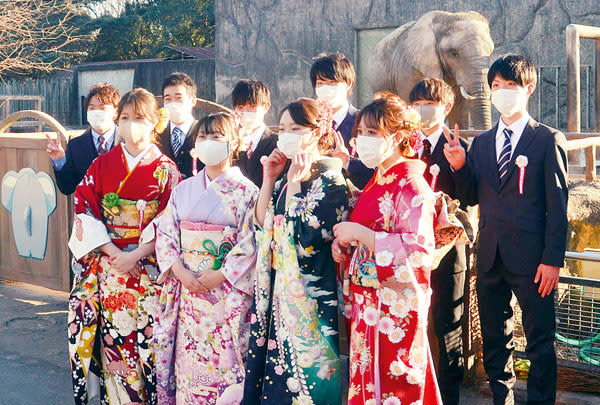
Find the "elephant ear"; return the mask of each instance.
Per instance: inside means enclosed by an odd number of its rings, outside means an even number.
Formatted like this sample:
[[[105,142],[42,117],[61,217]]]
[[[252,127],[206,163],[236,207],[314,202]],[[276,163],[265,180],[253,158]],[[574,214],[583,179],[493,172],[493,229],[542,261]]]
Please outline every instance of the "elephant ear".
[[[19,176],[16,171],[8,171],[3,177],[1,185],[1,201],[3,206],[10,212],[12,211],[13,192]]]
[[[405,49],[396,48],[394,59],[404,59],[403,63],[408,63],[425,77],[430,77],[439,79],[443,79],[443,69],[439,57],[435,30],[437,29],[433,20],[437,16],[436,12],[431,12],[424,15],[416,21],[412,27],[406,31]],[[437,35],[444,35],[440,31]],[[405,80],[405,78],[397,78],[400,80]],[[404,53],[401,56],[400,52]]]
[[[57,201],[56,188],[52,179],[47,173],[43,172],[39,172],[35,175],[42,188],[46,197],[47,212],[48,216],[56,209]]]

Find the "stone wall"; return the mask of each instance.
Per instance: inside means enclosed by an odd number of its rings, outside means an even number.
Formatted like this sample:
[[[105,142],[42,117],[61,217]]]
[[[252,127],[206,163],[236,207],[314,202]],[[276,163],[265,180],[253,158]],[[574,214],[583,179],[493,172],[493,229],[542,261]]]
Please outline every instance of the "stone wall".
[[[270,124],[276,121],[276,112],[288,102],[299,96],[313,96],[308,76],[312,57],[323,51],[340,51],[357,63],[357,34],[360,30],[395,27],[412,20],[431,10],[459,11],[472,10],[480,12],[488,19],[496,49],[493,56],[509,52],[521,53],[531,58],[536,65],[553,65],[566,66],[565,27],[570,23],[600,26],[600,0],[433,0],[427,1],[381,0],[215,0],[216,36],[216,101],[230,106],[230,91],[239,78],[252,77],[265,81],[271,89],[274,107],[268,118]],[[553,89],[555,85],[554,75],[550,73],[545,81],[541,120],[554,126],[554,108]],[[560,127],[566,125],[565,103],[566,103],[564,71],[559,78]],[[582,64],[593,64],[593,41],[585,39],[582,43]],[[536,100],[532,99],[530,110],[535,117],[537,111]],[[352,101],[358,102],[355,90]]]

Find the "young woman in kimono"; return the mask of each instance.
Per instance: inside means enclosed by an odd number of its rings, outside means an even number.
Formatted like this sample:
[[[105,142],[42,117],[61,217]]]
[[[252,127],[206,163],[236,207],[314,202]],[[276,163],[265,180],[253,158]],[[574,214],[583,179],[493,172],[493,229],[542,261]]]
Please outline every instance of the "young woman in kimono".
[[[206,166],[202,171],[180,183],[175,189],[159,224],[156,248],[158,262],[164,282],[160,300],[159,321],[154,330],[157,364],[159,404],[239,404],[243,396],[244,364],[248,348],[250,306],[252,301],[255,261],[254,227],[252,221],[254,207],[259,189],[232,164],[232,158],[240,144],[235,120],[227,114],[220,113],[208,116],[200,122],[193,155]]]
[[[263,229],[257,233],[258,252],[249,353],[244,391],[244,404],[307,404],[336,405],[341,403],[341,387],[338,334],[337,279],[335,265],[331,256],[332,226],[342,220],[348,204],[347,189],[342,173],[341,160],[325,156],[333,147],[330,113],[313,99],[301,98],[285,107],[281,114],[278,146],[269,157],[263,157],[263,182],[256,208],[256,221]],[[287,172],[280,181],[276,181],[289,159],[291,163]]]
[[[68,327],[69,347],[75,399],[76,404],[87,404],[88,399],[99,394],[102,404],[157,404],[152,341],[154,318],[157,310],[160,290],[153,280],[159,275],[153,254],[155,226],[153,220],[166,207],[172,188],[179,182],[179,173],[173,162],[159,151],[151,141],[159,116],[157,103],[153,95],[145,89],[136,89],[124,95],[118,106],[118,136],[122,142],[93,162],[75,192],[74,200],[75,214],[74,226],[69,244],[75,260],[73,267],[75,275],[69,303]]]
[[[423,176],[425,164],[419,160],[406,158],[415,150],[417,120],[401,99],[389,92],[377,93],[375,100],[357,115],[356,146],[360,160],[368,167],[377,169],[373,177],[362,191],[348,222],[342,222],[334,227],[335,240],[331,249],[335,261],[348,263],[346,253],[348,248],[356,246],[349,262],[344,292],[347,297],[345,314],[350,317],[350,383],[348,401],[349,405],[364,404],[402,405],[441,404],[426,333],[430,294],[430,273],[435,251],[434,222],[436,218],[434,194]]]

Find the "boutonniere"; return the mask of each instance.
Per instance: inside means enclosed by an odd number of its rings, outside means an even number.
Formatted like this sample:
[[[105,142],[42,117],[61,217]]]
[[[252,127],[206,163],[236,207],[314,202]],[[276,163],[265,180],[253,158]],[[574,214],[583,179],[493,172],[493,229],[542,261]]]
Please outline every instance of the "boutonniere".
[[[198,173],[197,167],[198,153],[195,147],[189,151],[192,158],[192,171],[194,176]]]
[[[430,167],[429,172],[430,173],[432,177],[430,185],[432,190],[435,191],[437,182],[438,176],[440,172],[440,167],[436,164],[435,164]]]
[[[526,167],[528,163],[528,159],[525,155],[520,155],[516,158],[515,163],[519,168],[519,194],[523,194],[524,185],[524,181],[526,169]]]

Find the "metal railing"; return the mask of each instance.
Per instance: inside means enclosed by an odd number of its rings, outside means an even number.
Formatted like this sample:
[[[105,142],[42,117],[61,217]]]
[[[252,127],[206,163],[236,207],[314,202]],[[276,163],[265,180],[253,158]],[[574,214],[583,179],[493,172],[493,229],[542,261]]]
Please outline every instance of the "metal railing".
[[[591,366],[600,367],[600,280],[585,278],[565,276],[560,276],[558,289],[555,293],[556,338],[555,347],[557,355],[557,359]],[[515,309],[515,325],[513,334],[517,357],[525,357],[526,340],[521,319],[522,313],[517,303]],[[579,260],[593,262],[600,262],[600,251],[590,249],[585,252],[567,252],[565,256],[566,260]]]

